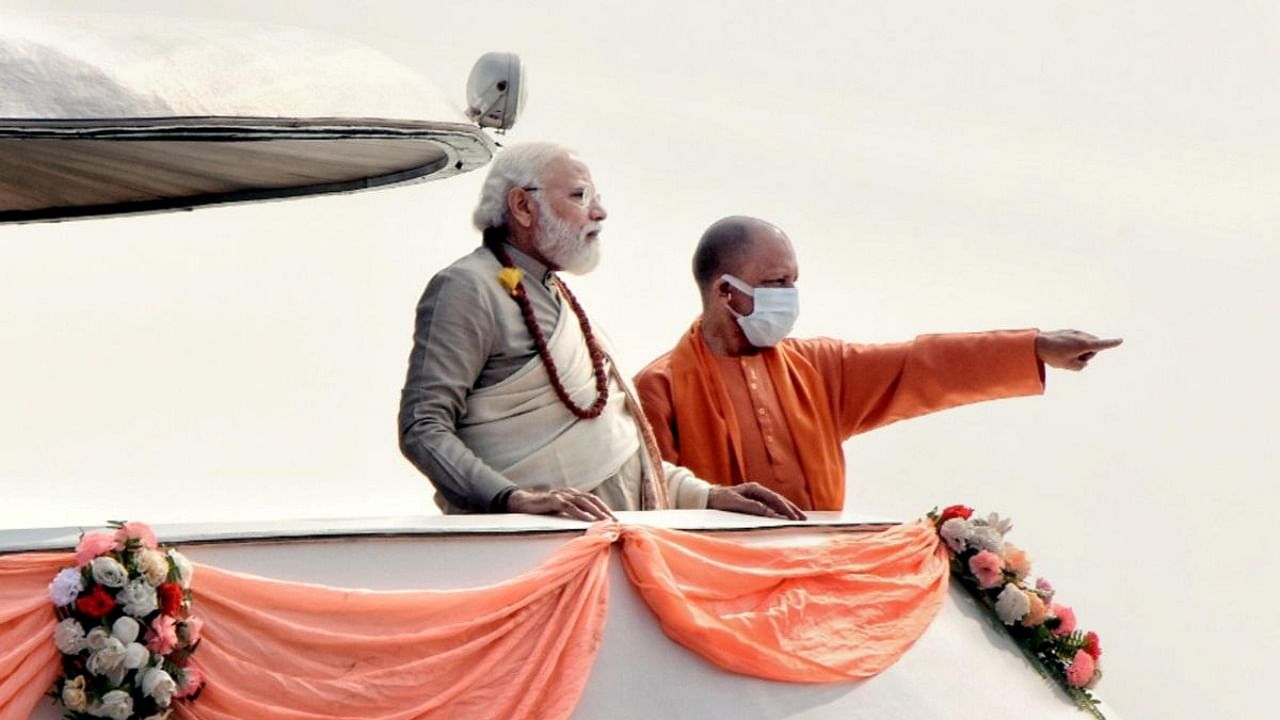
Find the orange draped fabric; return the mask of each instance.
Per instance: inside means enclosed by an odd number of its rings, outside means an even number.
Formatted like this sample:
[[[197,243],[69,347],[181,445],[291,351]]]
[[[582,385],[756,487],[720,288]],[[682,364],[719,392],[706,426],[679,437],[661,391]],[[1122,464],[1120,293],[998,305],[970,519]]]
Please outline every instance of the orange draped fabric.
[[[197,720],[238,720],[269,717],[275,720],[338,720],[456,718],[568,718],[579,699],[598,648],[607,606],[607,562],[612,539],[607,532],[591,532],[566,544],[541,566],[508,582],[484,588],[456,591],[369,592],[272,581],[198,565],[194,612],[205,619],[204,638],[194,657],[209,682],[197,702],[179,705],[182,717]]]
[[[186,720],[236,720],[265,717],[281,720],[325,720],[451,718],[568,718],[580,697],[600,643],[607,606],[609,547],[621,536],[624,569],[669,636],[727,670],[760,677],[797,682],[833,682],[875,675],[901,656],[923,632],[943,601],[949,576],[946,555],[931,525],[921,522],[871,534],[839,535],[810,544],[748,545],[689,532],[601,523],[558,549],[545,563],[515,579],[488,587],[453,591],[365,591],[270,580],[198,564],[193,587],[193,613],[205,621],[202,641],[194,657],[208,684],[195,703],[177,702],[177,716]],[[45,588],[58,570],[75,562],[70,553],[28,553],[0,557],[0,720],[26,719],[59,674],[59,655],[51,639],[56,617]]]
[[[936,615],[946,595],[949,577],[948,557],[931,523],[922,521],[870,535],[838,537],[811,545],[749,545],[707,536],[667,530],[627,528],[624,532],[623,557],[625,570],[669,637],[725,669],[742,674],[792,682],[828,682],[871,677],[888,667],[909,649]]]
[[[59,569],[74,563],[71,553],[24,553],[0,557],[0,720],[25,720],[32,710],[54,683],[60,671],[59,653],[52,641],[52,633],[57,621],[54,608],[47,593],[47,587]]]

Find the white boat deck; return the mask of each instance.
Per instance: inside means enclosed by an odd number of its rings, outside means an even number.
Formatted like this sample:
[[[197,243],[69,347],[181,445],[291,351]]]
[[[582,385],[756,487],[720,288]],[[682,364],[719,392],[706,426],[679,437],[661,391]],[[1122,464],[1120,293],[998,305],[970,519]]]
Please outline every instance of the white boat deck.
[[[1040,678],[1001,628],[956,584],[932,626],[899,662],[871,680],[826,685],[790,684],[728,673],[668,639],[628,580],[616,557],[610,568],[610,600],[602,648],[574,717],[615,720],[664,718],[805,719],[1024,718],[1076,720],[1088,717],[1054,686]],[[285,580],[374,589],[438,588],[451,589],[482,586],[513,577],[543,561],[567,537],[584,531],[587,523],[550,517],[491,516],[406,517],[154,526],[163,542],[179,545],[192,559],[218,567]],[[871,531],[891,522],[885,518],[814,512],[807,523],[794,523],[709,511],[619,513],[619,521],[704,532],[731,533],[747,542],[775,541],[782,537],[804,542],[835,532]],[[67,549],[76,543],[79,527],[0,531],[0,551]],[[53,706],[42,702],[31,719],[50,720],[59,717]],[[1107,707],[1100,708],[1109,720],[1119,717]]]
[[[468,515],[383,517],[171,524],[151,524],[159,540],[167,544],[202,544],[321,540],[349,537],[354,538],[422,537],[468,535],[529,535],[582,533],[589,523],[560,517],[511,514],[507,515]],[[889,518],[833,512],[811,512],[806,522],[795,522],[713,511],[672,510],[652,512],[617,512],[619,522],[676,529],[733,532],[786,528],[811,532],[816,529],[873,531],[899,522]],[[99,529],[94,527],[67,527],[0,530],[0,554],[24,551],[70,549],[78,543],[81,532]]]

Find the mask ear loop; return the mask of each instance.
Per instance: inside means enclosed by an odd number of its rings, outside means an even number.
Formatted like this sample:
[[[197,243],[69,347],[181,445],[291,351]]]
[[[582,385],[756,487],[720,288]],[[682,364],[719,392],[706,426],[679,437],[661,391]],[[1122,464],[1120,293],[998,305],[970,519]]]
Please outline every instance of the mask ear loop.
[[[754,298],[755,293],[755,289],[740,279],[730,274],[726,273],[721,275],[720,280],[726,282],[731,286],[737,289],[750,297]]]
[[[722,282],[754,299],[754,289],[739,279],[732,275],[725,273],[720,277],[719,282]],[[726,302],[726,307],[732,316],[738,319],[748,317],[734,309],[731,303],[732,299],[731,291]]]

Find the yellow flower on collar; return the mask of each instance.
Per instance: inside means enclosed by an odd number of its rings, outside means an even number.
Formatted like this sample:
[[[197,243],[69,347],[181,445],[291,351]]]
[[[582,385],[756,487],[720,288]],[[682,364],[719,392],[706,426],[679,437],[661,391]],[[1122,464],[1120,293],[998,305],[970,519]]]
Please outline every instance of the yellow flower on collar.
[[[505,267],[499,271],[497,276],[500,283],[514,296],[524,274],[523,270],[513,267]]]

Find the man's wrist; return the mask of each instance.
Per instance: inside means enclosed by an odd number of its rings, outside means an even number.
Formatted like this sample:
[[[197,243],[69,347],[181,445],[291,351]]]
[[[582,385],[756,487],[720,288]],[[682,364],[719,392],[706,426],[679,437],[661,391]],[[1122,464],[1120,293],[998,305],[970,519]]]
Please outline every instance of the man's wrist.
[[[511,495],[518,489],[516,485],[510,485],[497,493],[491,501],[489,511],[492,513],[504,513],[508,512],[508,505]]]

